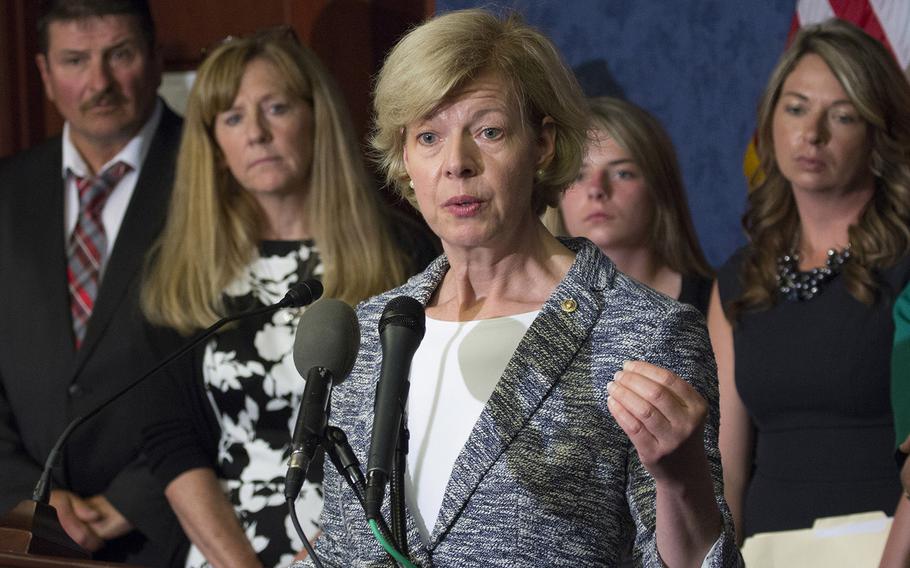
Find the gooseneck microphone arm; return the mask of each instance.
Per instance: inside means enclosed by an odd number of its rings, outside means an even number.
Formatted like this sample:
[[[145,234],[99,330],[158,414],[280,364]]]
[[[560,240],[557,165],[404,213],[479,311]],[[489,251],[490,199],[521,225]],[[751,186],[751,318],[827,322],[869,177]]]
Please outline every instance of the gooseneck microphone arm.
[[[141,383],[177,359],[189,352],[210,337],[222,327],[231,322],[272,312],[285,308],[300,307],[310,304],[321,296],[324,288],[319,281],[310,279],[292,286],[283,299],[277,303],[238,314],[222,318],[198,334],[187,344],[166,358],[153,368],[108,398],[86,414],[78,416],[71,421],[58,438],[47,458],[41,476],[34,489],[32,499],[43,504],[49,503],[51,473],[61,450],[73,431],[85,422],[93,417]]]

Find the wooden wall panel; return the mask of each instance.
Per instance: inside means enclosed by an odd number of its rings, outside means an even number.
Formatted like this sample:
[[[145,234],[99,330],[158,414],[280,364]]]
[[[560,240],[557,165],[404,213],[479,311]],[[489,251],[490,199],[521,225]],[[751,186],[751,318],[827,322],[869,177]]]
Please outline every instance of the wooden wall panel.
[[[258,30],[284,24],[293,26],[302,42],[313,49],[336,79],[347,100],[355,127],[363,135],[369,127],[371,81],[387,51],[407,28],[425,18],[432,11],[433,1],[423,0],[272,0],[261,2],[240,0],[157,0],[154,5],[159,38],[162,45],[166,69],[193,69],[200,61],[202,51],[230,35],[245,35]]]
[[[45,138],[46,127],[45,103],[39,74],[34,62],[37,45],[37,38],[34,32],[37,16],[34,0],[3,0],[0,10],[0,156],[8,155],[35,144]]]
[[[244,35],[256,30],[286,23],[288,13],[287,0],[262,0],[256,1],[240,0],[154,0],[152,5],[157,27],[158,40],[162,48],[166,69],[171,70],[193,69],[200,62],[202,50],[230,35]],[[321,3],[323,0],[308,0],[299,4]]]
[[[371,80],[387,51],[404,31],[433,12],[434,0],[150,0],[167,71],[192,69],[200,62],[202,50],[229,35],[243,35],[267,27],[284,24],[292,25],[304,43],[312,47],[335,77],[346,97],[356,127],[362,135],[367,131],[369,121]],[[0,101],[11,101],[0,109],[0,156],[12,154],[60,131],[63,122],[51,104],[45,101],[34,59],[37,48],[35,30],[37,3],[32,0],[0,0]]]

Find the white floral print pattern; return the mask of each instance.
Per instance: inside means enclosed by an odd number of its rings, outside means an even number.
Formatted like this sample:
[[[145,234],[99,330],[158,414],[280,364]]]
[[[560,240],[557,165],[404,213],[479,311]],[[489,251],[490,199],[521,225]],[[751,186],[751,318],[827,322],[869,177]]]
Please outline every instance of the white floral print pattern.
[[[292,352],[299,311],[283,310],[257,319],[245,320],[215,336],[206,347],[203,362],[204,377],[207,394],[221,425],[221,437],[218,444],[218,474],[226,494],[232,503],[248,537],[264,566],[287,566],[302,547],[290,520],[283,494],[283,482],[287,467],[288,448],[305,382],[294,366]],[[225,302],[231,312],[244,311],[279,301],[291,285],[308,278],[320,277],[323,271],[317,252],[311,241],[268,241],[261,244],[259,256],[247,268],[247,272],[225,289]],[[322,509],[321,463],[312,469],[297,502],[298,515],[309,539],[320,533],[319,517]],[[187,559],[186,566],[195,568],[209,565],[194,546]]]

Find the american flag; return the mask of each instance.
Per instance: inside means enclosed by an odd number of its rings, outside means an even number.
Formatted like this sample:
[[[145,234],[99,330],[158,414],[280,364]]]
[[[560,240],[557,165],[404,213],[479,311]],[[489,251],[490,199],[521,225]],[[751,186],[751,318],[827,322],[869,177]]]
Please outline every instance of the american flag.
[[[834,17],[849,21],[883,43],[895,57],[906,74],[910,75],[910,0],[798,0],[787,42],[789,44],[800,27],[821,22]],[[759,167],[754,136],[745,153],[743,167],[747,179],[751,184]]]

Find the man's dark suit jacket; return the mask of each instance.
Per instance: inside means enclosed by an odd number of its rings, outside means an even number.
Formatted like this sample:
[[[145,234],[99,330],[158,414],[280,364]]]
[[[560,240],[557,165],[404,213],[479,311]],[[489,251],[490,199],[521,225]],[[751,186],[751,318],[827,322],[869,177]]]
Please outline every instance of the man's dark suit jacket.
[[[0,162],[0,516],[29,496],[53,443],[70,419],[85,413],[154,365],[155,361],[138,303],[142,269],[147,251],[162,229],[171,190],[182,120],[166,107],[152,142],[106,267],[81,350],[74,347],[66,271],[61,137],[56,137],[37,147]],[[142,401],[128,395],[76,430],[66,446],[51,485],[86,497],[102,493],[138,530],[108,543],[94,558],[163,567],[178,561],[186,541],[163,495],[163,487],[153,479],[139,453],[141,428],[136,418]]]

